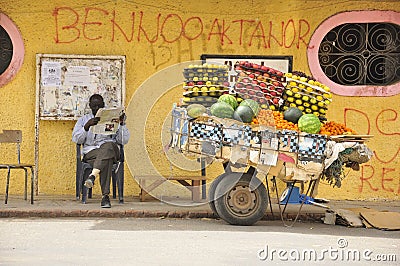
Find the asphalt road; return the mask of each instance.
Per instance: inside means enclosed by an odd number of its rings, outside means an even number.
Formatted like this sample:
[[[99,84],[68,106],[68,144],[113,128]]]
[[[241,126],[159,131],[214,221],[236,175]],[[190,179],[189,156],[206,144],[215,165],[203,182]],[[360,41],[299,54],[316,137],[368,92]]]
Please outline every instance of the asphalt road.
[[[297,222],[293,227],[285,227],[281,221],[260,221],[252,226],[231,226],[221,220],[207,219],[160,219],[140,218],[112,219],[0,219],[0,265],[175,265],[294,265],[308,265],[312,264],[333,265],[338,263],[352,265],[400,265],[400,231],[384,231],[370,229]]]

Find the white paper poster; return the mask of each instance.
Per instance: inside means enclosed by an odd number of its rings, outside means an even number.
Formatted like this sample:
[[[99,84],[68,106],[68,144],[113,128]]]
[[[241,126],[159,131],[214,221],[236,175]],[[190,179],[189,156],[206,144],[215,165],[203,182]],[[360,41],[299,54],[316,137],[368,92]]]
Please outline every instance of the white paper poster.
[[[46,87],[53,86],[60,86],[61,84],[61,66],[60,62],[53,62],[43,61],[42,64],[41,80],[42,86]]]
[[[80,86],[89,85],[90,83],[90,68],[86,66],[69,66],[66,71],[65,74],[65,82],[64,84],[68,86],[72,85],[76,85]]]

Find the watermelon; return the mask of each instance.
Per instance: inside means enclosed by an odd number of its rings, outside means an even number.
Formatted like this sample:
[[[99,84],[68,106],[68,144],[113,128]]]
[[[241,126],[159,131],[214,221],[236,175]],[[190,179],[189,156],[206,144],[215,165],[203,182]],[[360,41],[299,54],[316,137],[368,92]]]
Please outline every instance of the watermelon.
[[[207,112],[207,111],[206,107],[200,104],[191,104],[189,105],[188,105],[186,109],[187,109],[187,113],[190,117],[195,118],[196,118],[202,115]]]
[[[247,99],[243,101],[240,104],[240,106],[247,106],[251,108],[254,114],[254,116],[257,116],[260,108],[258,103],[254,100],[250,99]]]
[[[218,102],[225,102],[231,105],[232,108],[235,109],[238,107],[238,103],[236,99],[233,95],[228,94],[224,94],[222,95],[218,98]]]
[[[312,114],[303,114],[298,121],[298,126],[299,130],[308,133],[315,134],[319,132],[321,128],[321,123],[319,119],[316,115]]]
[[[231,105],[225,102],[215,102],[210,108],[211,114],[214,116],[221,118],[232,118],[233,116],[234,110]]]
[[[240,121],[244,123],[250,123],[254,117],[254,114],[252,109],[248,106],[241,105],[237,107],[237,108],[234,112],[233,117],[234,119]]]
[[[284,119],[290,122],[297,124],[299,119],[303,114],[301,110],[299,108],[295,107],[290,107],[283,113],[284,115]]]

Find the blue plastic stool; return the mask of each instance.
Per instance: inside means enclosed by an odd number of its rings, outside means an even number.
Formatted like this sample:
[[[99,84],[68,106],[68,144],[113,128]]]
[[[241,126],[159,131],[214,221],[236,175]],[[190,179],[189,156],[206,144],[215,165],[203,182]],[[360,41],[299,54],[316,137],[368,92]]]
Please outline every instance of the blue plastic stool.
[[[283,192],[280,199],[280,204],[299,204],[300,202],[300,198],[299,187],[293,186],[288,186]]]

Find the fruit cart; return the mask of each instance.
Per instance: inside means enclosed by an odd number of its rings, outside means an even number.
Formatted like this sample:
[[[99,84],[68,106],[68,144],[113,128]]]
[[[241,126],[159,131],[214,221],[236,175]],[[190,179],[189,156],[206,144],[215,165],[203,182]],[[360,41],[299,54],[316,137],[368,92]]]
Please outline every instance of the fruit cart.
[[[213,212],[228,223],[238,225],[252,225],[263,217],[269,204],[272,212],[271,200],[269,195],[268,180],[261,180],[259,176],[271,176],[277,197],[279,195],[276,181],[284,168],[285,173],[280,179],[288,184],[288,189],[279,197],[278,202],[283,204],[283,213],[291,197],[292,190],[297,182],[308,182],[308,190],[301,196],[300,207],[310,199],[317,181],[321,178],[325,177],[327,154],[332,155],[335,146],[346,144],[345,148],[353,147],[357,157],[352,159],[352,163],[362,163],[368,161],[372,155],[363,143],[369,136],[345,136],[330,138],[325,135],[311,134],[288,130],[277,130],[273,127],[263,126],[252,126],[230,119],[222,119],[211,116],[202,116],[194,119],[187,115],[186,108],[175,107],[172,111],[171,138],[170,147],[184,154],[223,163],[225,172],[214,179],[209,189],[209,203]],[[329,175],[333,175],[332,170]]]
[[[300,204],[299,213],[304,203],[311,203],[315,186],[320,179],[325,179],[331,184],[340,186],[343,175],[342,167],[346,166],[356,169],[357,164],[367,162],[373,154],[363,143],[371,136],[360,136],[352,134],[347,128],[343,129],[350,136],[342,135],[331,137],[327,134],[320,134],[321,124],[331,99],[329,88],[307,77],[300,78],[296,75],[287,75],[278,71],[246,62],[236,64],[238,75],[233,93],[229,93],[225,85],[226,81],[225,68],[212,65],[193,66],[185,70],[184,97],[182,102],[172,110],[170,147],[186,155],[214,162],[221,162],[224,167],[224,173],[215,178],[209,189],[209,204],[215,214],[230,224],[239,225],[252,225],[265,215],[268,206],[272,209],[268,176],[272,177],[271,181],[274,188],[281,216],[292,199],[297,183],[308,184],[306,191],[295,199]],[[287,186],[283,193],[278,193],[277,179],[283,180]],[[205,84],[199,84],[198,79],[214,80]],[[211,97],[211,101],[199,101],[199,97]],[[219,85],[221,89],[211,91],[210,86],[214,87]],[[275,120],[276,115],[283,115],[277,124]],[[256,117],[260,123],[254,123]],[[280,111],[285,111],[285,117]],[[293,112],[294,107],[298,112]],[[285,119],[285,124],[280,123]]]

